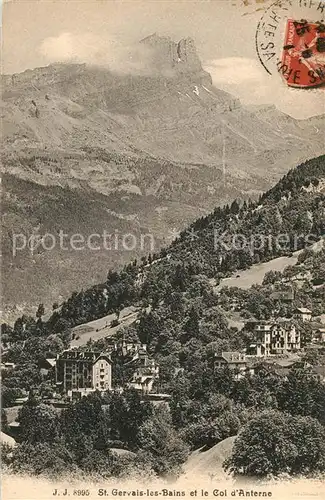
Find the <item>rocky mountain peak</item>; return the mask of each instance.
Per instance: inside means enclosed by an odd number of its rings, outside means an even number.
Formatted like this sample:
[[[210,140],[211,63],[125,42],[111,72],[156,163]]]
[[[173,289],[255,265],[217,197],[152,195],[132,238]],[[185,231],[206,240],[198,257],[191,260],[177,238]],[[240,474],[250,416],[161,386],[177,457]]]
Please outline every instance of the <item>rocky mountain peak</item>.
[[[145,38],[140,41],[141,44],[144,44],[151,49],[153,66],[160,71],[171,71],[176,74],[189,73],[196,73],[202,71],[202,65],[196,50],[194,41],[191,37],[184,38],[177,42],[173,41],[170,37],[161,36],[156,33],[154,33]]]

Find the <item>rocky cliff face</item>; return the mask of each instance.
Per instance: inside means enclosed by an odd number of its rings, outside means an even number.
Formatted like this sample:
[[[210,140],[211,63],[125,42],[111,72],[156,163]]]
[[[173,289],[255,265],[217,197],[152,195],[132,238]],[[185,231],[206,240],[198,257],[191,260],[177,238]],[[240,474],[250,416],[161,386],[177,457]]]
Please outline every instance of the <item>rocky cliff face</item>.
[[[203,70],[192,39],[176,41],[152,34],[139,43],[149,48],[150,68],[143,74],[116,74],[106,69],[79,64],[73,65],[57,64],[2,78],[3,167],[8,177],[4,216],[5,236],[8,242],[4,263],[8,293],[5,302],[23,302],[26,296],[33,303],[49,300],[92,282],[95,266],[103,279],[108,268],[131,258],[133,252],[119,255],[102,254],[99,265],[97,254],[68,254],[52,252],[25,256],[22,263],[12,256],[10,249],[11,234],[18,229],[38,227],[41,233],[65,228],[71,232],[90,231],[93,224],[102,228],[123,226],[129,231],[149,230],[154,234],[158,245],[167,243],[175,228],[181,228],[198,216],[234,198],[253,197],[276,181],[282,174],[301,161],[319,154],[323,151],[322,117],[298,122],[272,108],[247,108],[231,95],[213,87],[210,75]],[[41,272],[43,282],[53,283],[47,291],[35,284],[35,265]],[[66,189],[76,193],[73,221],[69,219],[71,197]],[[90,220],[78,214],[77,206],[86,206]],[[64,273],[57,275],[52,271],[59,264]],[[19,289],[9,287],[14,282],[20,282]]]
[[[202,65],[197,53],[194,40],[190,38],[181,39],[178,43],[169,38],[159,36],[155,33],[141,40],[140,43],[151,49],[151,54],[152,66],[162,73],[176,76],[193,74],[205,79],[206,83],[212,83],[210,75],[203,71]]]

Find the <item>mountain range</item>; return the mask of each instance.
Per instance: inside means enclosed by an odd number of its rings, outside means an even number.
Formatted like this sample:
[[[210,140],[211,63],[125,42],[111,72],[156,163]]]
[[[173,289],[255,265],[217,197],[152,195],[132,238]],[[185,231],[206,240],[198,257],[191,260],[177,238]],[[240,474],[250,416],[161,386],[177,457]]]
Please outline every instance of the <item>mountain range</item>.
[[[150,233],[154,236],[156,251],[170,242],[176,234],[194,220],[235,199],[254,199],[271,186],[292,167],[323,152],[322,116],[299,121],[280,112],[273,106],[244,106],[233,96],[214,87],[211,77],[203,68],[192,39],[187,38],[177,42],[154,34],[140,41],[137,50],[144,61],[132,71],[116,73],[107,68],[80,64],[56,64],[2,77],[3,171],[3,260],[4,306],[9,316],[32,308],[41,302],[48,304],[56,300],[63,300],[71,291],[102,281],[110,268],[119,268],[126,262],[147,252],[143,247],[125,252],[101,250],[65,251],[56,247],[49,252],[39,247],[33,254],[27,249],[14,256],[12,250],[14,234],[37,235],[65,233],[86,235],[108,231],[139,235]]]

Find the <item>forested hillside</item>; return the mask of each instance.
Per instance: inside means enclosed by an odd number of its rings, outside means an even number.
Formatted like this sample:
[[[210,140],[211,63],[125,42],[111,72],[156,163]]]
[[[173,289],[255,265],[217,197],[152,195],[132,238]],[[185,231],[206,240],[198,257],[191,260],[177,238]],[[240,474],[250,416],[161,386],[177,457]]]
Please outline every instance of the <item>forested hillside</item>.
[[[288,173],[277,185],[255,202],[250,202],[240,205],[235,201],[230,205],[217,209],[211,214],[196,221],[169,246],[156,255],[149,255],[139,262],[135,260],[123,268],[120,272],[108,271],[106,282],[78,292],[74,292],[68,300],[59,305],[55,303],[53,315],[46,321],[42,321],[42,313],[37,322],[31,318],[24,317],[17,320],[12,334],[20,340],[26,340],[30,335],[30,328],[42,331],[42,335],[57,333],[74,326],[101,317],[110,312],[117,312],[127,305],[138,305],[144,308],[150,305],[152,315],[158,309],[169,305],[180,309],[174,313],[179,317],[179,327],[184,315],[179,315],[184,297],[193,295],[196,303],[198,297],[210,304],[216,301],[209,279],[213,278],[217,284],[220,279],[239,269],[245,269],[255,263],[270,260],[281,255],[288,255],[292,252],[310,246],[325,234],[325,157],[322,156],[299,166]]]
[[[169,248],[162,250],[159,255],[150,255],[140,262],[134,261],[128,265],[119,273],[109,271],[106,282],[88,290],[73,294],[52,317],[49,324],[53,324],[58,318],[68,320],[71,326],[94,319],[109,312],[139,301],[150,304],[154,308],[173,293],[189,292],[194,282],[197,291],[197,282],[203,282],[207,286],[206,278],[214,278],[217,282],[223,277],[239,269],[245,269],[255,263],[266,261],[304,248],[319,240],[325,233],[325,157],[323,156],[305,163],[291,171],[271,190],[264,195],[256,202],[245,203],[240,206],[236,201],[222,208],[218,208],[211,214],[198,220],[181,233]]]
[[[293,474],[324,471],[325,450],[320,443],[323,434],[325,398],[324,387],[319,381],[309,376],[302,366],[292,370],[287,378],[279,378],[273,371],[262,368],[254,377],[248,375],[239,380],[227,369],[213,371],[210,358],[216,351],[244,349],[250,341],[249,332],[229,326],[228,312],[237,312],[244,318],[268,319],[273,314],[291,316],[295,306],[304,305],[312,308],[316,316],[324,313],[325,303],[324,248],[319,244],[313,249],[312,244],[323,239],[325,232],[325,156],[310,161],[289,172],[277,185],[257,201],[218,208],[209,216],[198,220],[182,233],[172,245],[159,253],[129,264],[120,272],[109,271],[106,282],[83,291],[76,292],[61,305],[55,304],[53,314],[46,321],[42,305],[38,308],[37,318],[21,317],[13,327],[2,325],[2,341],[5,346],[4,358],[16,363],[16,367],[3,378],[3,404],[9,407],[13,398],[34,386],[46,393],[49,389],[40,377],[37,362],[41,356],[53,357],[71,343],[71,327],[121,310],[128,305],[138,306],[139,313],[135,322],[117,332],[117,337],[146,343],[149,352],[160,365],[159,390],[173,395],[169,405],[170,413],[160,412],[146,405],[141,407],[136,397],[126,391],[123,397],[108,393],[103,399],[96,395],[74,406],[59,419],[51,436],[40,434],[55,455],[59,443],[52,438],[56,433],[73,456],[72,463],[85,471],[93,470],[87,456],[92,453],[92,463],[102,471],[110,467],[121,475],[121,464],[111,457],[103,461],[101,446],[112,447],[115,442],[138,455],[141,464],[158,474],[177,473],[189,450],[205,445],[210,446],[245,429],[244,439],[250,441],[252,429],[249,423],[254,415],[256,428],[265,430],[265,421],[269,421],[272,429],[281,424],[286,431],[283,447],[294,446],[297,453],[279,463],[272,463],[272,456],[261,458],[258,475],[288,471]],[[232,272],[303,248],[296,265],[277,273],[266,274],[263,284],[247,290],[223,288],[216,294],[213,284]],[[37,410],[25,409],[22,417],[27,429],[37,413],[41,428],[46,428],[43,422],[54,421],[54,416],[33,403]],[[234,472],[246,467],[247,474],[252,474],[246,452],[237,444],[238,460],[232,459],[225,465]],[[298,432],[289,426],[293,414],[294,429],[304,428],[308,439],[315,444],[318,455],[306,457]],[[283,285],[290,285],[295,293],[290,305],[283,306],[278,293]],[[17,471],[28,453],[28,444],[40,441],[28,435],[16,459]],[[86,348],[105,350],[112,338],[87,343]],[[125,421],[117,409],[126,407],[132,414],[132,420]],[[307,327],[302,327],[302,342],[308,343],[310,332]],[[81,422],[78,436],[71,431],[76,421]],[[95,417],[92,424],[86,415],[85,406]],[[100,404],[112,407],[112,413],[105,413]],[[299,462],[294,458],[304,452],[304,461]],[[64,467],[69,462],[61,450]],[[227,234],[227,239],[221,240],[216,235]],[[87,446],[78,446],[82,440]],[[274,440],[280,438],[275,431]]]

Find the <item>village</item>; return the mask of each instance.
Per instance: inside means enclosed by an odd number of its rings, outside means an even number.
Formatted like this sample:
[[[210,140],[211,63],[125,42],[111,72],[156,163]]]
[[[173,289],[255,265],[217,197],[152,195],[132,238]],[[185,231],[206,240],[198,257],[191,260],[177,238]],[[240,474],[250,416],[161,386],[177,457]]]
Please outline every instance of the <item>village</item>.
[[[126,389],[134,389],[140,396],[143,401],[150,401],[156,404],[169,401],[172,395],[160,392],[159,365],[148,351],[147,345],[136,342],[127,342],[124,338],[118,341],[112,341],[104,351],[93,350],[89,347],[72,347],[63,351],[54,358],[45,358],[37,360],[42,381],[49,382],[51,389],[46,395],[41,396],[42,401],[59,409],[66,408],[72,403],[96,391],[103,393],[107,391],[121,393]],[[310,364],[306,359],[314,353],[325,354],[325,328],[312,322],[312,310],[302,307],[295,310],[292,319],[279,318],[270,320],[247,320],[244,327],[246,332],[250,332],[253,341],[243,351],[228,351],[214,352],[209,360],[210,366],[214,371],[227,368],[231,371],[233,377],[238,380],[247,375],[253,376],[262,367],[273,372],[277,377],[286,378],[292,368],[303,368],[313,378],[325,385],[325,366],[322,362]],[[26,392],[24,396],[16,399],[12,408],[6,409],[10,434],[14,437],[19,436],[19,424],[17,420],[19,408],[27,401],[30,395]],[[301,335],[299,325],[308,323],[312,330],[311,342],[302,346]],[[15,369],[15,364],[8,361],[1,364],[1,373]],[[182,369],[171,366],[170,368],[176,377]],[[33,388],[33,395],[38,390]]]
[[[254,376],[257,367],[262,367],[272,369],[278,376],[286,377],[292,367],[302,367],[309,370],[311,377],[315,378],[325,384],[325,367],[321,364],[317,365],[309,363],[303,360],[307,354],[317,352],[321,354],[325,352],[325,328],[316,323],[316,325],[312,324],[312,311],[306,308],[302,307],[294,311],[293,319],[279,318],[271,320],[250,320],[245,323],[245,330],[252,333],[253,341],[244,352],[229,352],[215,353],[214,360],[214,366],[219,368],[227,366],[231,369],[236,370],[237,378],[243,377],[247,372]],[[313,326],[311,342],[302,346],[300,329],[295,325],[306,322]]]

